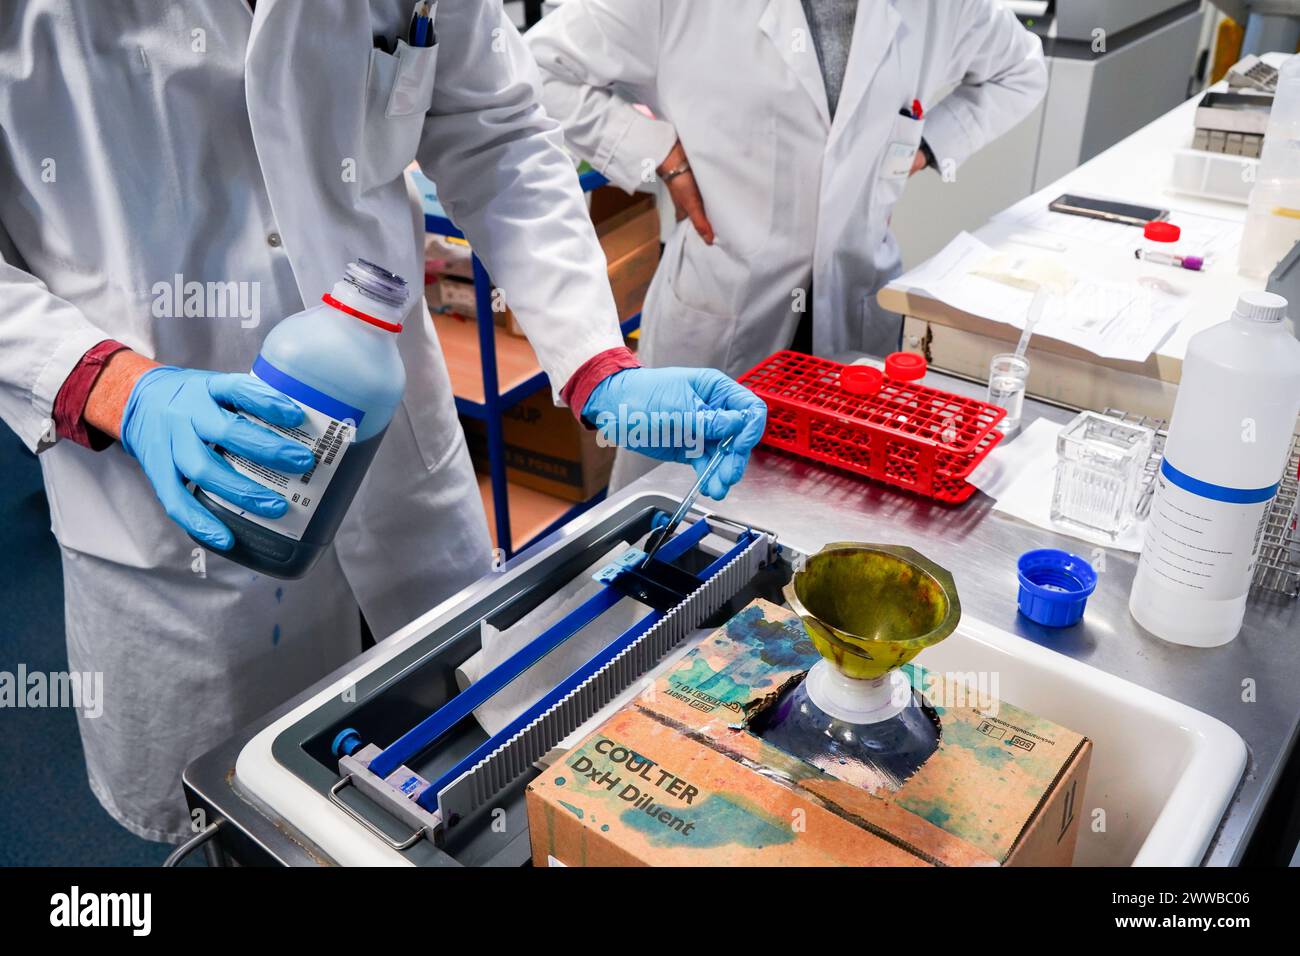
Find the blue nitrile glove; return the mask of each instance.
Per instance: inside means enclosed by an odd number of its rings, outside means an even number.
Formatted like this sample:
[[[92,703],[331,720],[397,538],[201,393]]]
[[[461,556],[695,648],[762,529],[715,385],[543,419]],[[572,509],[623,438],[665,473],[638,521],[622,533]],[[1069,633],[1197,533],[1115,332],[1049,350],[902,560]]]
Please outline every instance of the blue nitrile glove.
[[[207,492],[241,508],[271,518],[282,516],[288,508],[285,498],[236,472],[208,446],[214,444],[275,470],[296,474],[308,471],[314,460],[308,448],[283,438],[230,410],[243,410],[274,424],[295,427],[303,420],[303,411],[285,396],[250,375],[159,367],[146,372],[134,385],[122,417],[121,446],[138,461],[169,517],[187,532],[215,550],[229,550],[234,544],[232,532],[186,490],[185,479],[191,480]]]
[[[765,429],[767,408],[757,396],[724,374],[712,369],[674,368],[659,369],[638,368],[619,371],[599,383],[591,393],[583,409],[583,417],[597,427],[605,439],[658,460],[691,464],[698,475],[704,471],[718,444],[730,436],[736,436],[731,449],[701,492],[719,501],[743,476],[752,449],[757,445]]]

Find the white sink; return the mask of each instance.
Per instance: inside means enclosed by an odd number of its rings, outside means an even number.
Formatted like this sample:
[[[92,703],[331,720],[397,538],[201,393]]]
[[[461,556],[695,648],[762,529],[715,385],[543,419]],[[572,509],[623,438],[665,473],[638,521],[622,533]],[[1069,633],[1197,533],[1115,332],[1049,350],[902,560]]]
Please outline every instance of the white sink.
[[[997,675],[999,698],[1090,737],[1094,746],[1085,794],[1080,809],[1080,835],[1073,863],[1080,866],[1199,865],[1245,769],[1246,747],[1240,736],[1226,724],[1174,700],[968,617],[951,638],[921,653],[915,661],[931,671],[960,674],[982,672]],[[1095,830],[1096,810],[1104,810],[1104,830]]]

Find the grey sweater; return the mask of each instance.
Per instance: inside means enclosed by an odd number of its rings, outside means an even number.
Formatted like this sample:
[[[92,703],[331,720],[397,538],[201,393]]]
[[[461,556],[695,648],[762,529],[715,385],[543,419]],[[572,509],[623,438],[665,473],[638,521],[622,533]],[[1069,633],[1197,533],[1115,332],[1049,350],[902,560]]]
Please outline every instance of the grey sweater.
[[[858,4],[858,0],[801,0],[810,28],[825,86],[831,118],[835,114],[845,74],[850,51]]]

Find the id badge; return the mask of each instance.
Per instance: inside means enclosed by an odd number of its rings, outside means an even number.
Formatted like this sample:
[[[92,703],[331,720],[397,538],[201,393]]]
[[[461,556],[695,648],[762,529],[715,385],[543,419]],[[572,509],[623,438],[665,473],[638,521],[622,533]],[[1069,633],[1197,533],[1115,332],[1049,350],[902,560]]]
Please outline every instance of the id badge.
[[[889,145],[882,173],[883,178],[893,181],[909,178],[918,147],[900,141]]]

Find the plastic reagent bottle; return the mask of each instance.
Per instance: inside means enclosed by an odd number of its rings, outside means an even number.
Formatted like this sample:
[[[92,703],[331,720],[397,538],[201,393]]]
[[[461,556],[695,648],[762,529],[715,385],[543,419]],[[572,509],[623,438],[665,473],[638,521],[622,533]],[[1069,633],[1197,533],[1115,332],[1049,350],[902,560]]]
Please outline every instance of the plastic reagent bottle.
[[[1248,213],[1239,254],[1239,270],[1244,275],[1266,278],[1300,238],[1300,56],[1291,56],[1281,69],[1255,183],[1250,196]]]
[[[283,320],[268,334],[251,373],[286,395],[302,408],[306,417],[297,428],[284,428],[247,416],[282,436],[309,447],[316,462],[306,474],[292,475],[273,471],[222,449],[217,450],[236,471],[282,494],[290,506],[280,518],[268,518],[239,509],[196,488],[196,498],[231,529],[236,543],[222,555],[254,570],[280,578],[297,578],[305,575],[329,546],[380,444],[405,389],[405,371],[396,345],[409,293],[403,278],[360,258],[347,266],[346,274],[317,305]]]
[[[1265,518],[1278,489],[1300,412],[1300,344],[1285,327],[1286,299],[1267,292],[1244,293],[1230,320],[1198,333],[1189,342],[1165,453],[1156,484],[1144,545],[1130,599],[1130,612],[1145,629],[1169,642],[1200,647],[1220,646],[1233,640],[1241,628]]]

